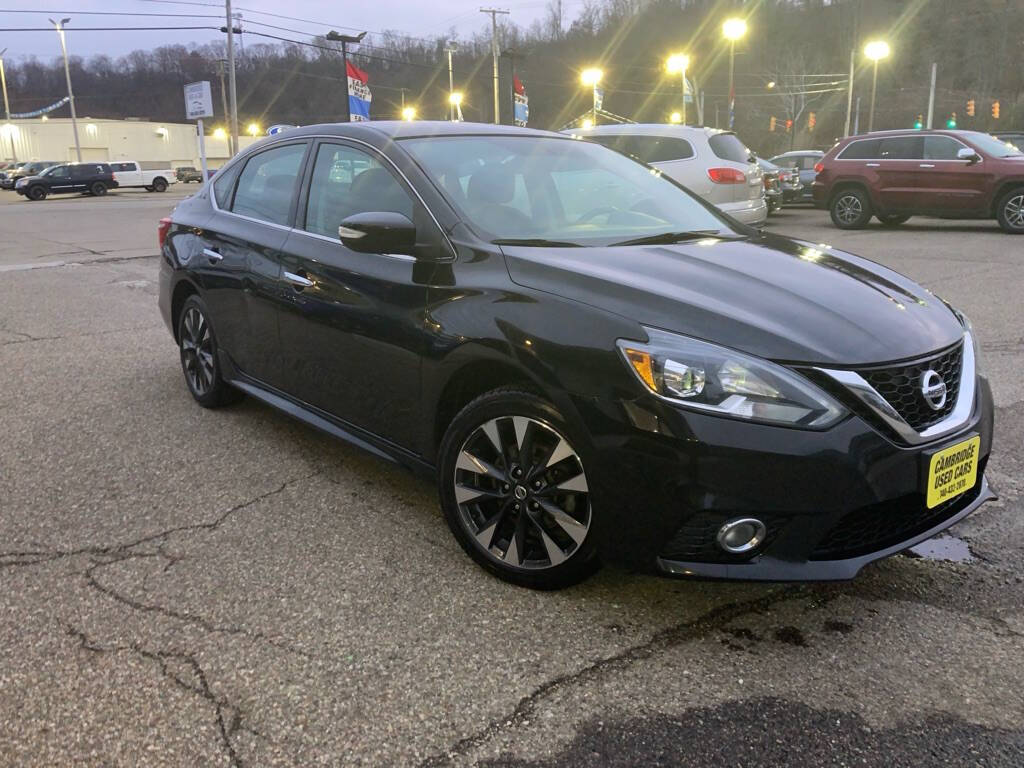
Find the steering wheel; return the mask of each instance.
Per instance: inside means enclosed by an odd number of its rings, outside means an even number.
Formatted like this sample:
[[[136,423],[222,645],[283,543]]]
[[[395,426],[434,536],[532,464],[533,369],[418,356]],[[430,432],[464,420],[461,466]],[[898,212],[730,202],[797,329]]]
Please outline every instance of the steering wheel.
[[[577,220],[573,223],[578,224],[585,223],[598,216],[617,212],[619,209],[612,206],[600,206],[587,211],[577,218]]]

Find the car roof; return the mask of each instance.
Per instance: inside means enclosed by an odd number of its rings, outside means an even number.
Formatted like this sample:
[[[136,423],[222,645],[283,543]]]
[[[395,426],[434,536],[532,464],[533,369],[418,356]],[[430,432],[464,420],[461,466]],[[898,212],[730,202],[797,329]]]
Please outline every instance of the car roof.
[[[325,123],[289,129],[267,138],[284,139],[312,135],[329,135],[343,137],[361,138],[365,140],[398,139],[443,136],[478,135],[542,136],[564,138],[564,136],[555,132],[513,126],[484,123],[439,121],[399,121],[363,121],[351,123]]]
[[[773,157],[796,156],[803,156],[808,155],[817,156],[821,156],[825,154],[822,150],[791,150],[776,155]]]
[[[618,135],[622,134],[643,135],[672,136],[700,135],[707,136],[734,132],[702,126],[695,126],[676,124],[654,123],[624,123],[622,124],[611,124],[594,126],[589,128],[578,128],[568,129],[562,133],[570,133],[583,136],[594,135]]]

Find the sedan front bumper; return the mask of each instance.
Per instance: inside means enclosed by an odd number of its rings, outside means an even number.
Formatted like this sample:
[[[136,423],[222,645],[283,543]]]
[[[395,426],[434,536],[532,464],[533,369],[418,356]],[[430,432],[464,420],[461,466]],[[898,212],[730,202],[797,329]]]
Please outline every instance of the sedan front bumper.
[[[763,425],[696,413],[647,396],[618,403],[576,402],[584,423],[590,428],[596,459],[593,530],[603,559],[675,576],[781,581],[849,579],[869,562],[894,554],[938,533],[976,510],[993,496],[984,475],[992,439],[993,407],[988,381],[980,376],[972,416],[957,432],[923,445],[901,445],[883,433],[884,429],[854,414],[825,432]],[[930,454],[973,435],[980,436],[977,483],[971,490],[929,511],[925,505],[925,480]],[[761,519],[768,529],[763,544],[750,554],[732,555],[719,548],[716,535],[723,523],[742,516]]]

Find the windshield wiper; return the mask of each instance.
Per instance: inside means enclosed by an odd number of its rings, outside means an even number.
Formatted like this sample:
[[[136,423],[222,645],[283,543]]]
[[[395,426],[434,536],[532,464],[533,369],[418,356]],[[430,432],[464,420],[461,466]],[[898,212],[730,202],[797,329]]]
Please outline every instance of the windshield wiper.
[[[513,238],[504,238],[490,241],[494,244],[516,246],[551,247],[583,247],[578,243],[566,241],[551,240],[540,238],[523,238],[519,239]]]
[[[719,235],[719,230],[704,230],[700,231],[685,231],[667,232],[623,241],[611,244],[613,246],[671,244],[696,239],[712,238],[725,239]]]

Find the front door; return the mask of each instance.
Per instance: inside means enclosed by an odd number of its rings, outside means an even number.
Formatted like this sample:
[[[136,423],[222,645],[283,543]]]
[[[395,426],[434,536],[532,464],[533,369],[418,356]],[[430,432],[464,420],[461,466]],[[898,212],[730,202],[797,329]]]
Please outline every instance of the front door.
[[[53,168],[47,175],[49,182],[49,189],[51,193],[61,193],[71,191],[73,182],[71,176],[72,166],[64,165]]]
[[[957,158],[958,151],[969,147],[950,136],[936,135],[924,136],[924,157],[921,163],[922,172],[928,183],[923,195],[926,210],[942,214],[960,214],[979,213],[985,210],[990,188],[993,182],[993,175],[988,169],[984,160],[973,162]]]
[[[278,306],[287,298],[280,280],[282,252],[293,218],[299,183],[309,142],[297,142],[275,147],[253,155],[237,175],[231,174],[224,179],[233,186],[228,190],[215,189],[220,209],[202,230],[202,252],[194,255],[192,267],[200,277],[221,350],[229,356],[232,364],[246,375],[273,387],[282,388],[278,326]]]
[[[282,305],[280,328],[287,391],[304,402],[345,421],[408,448],[418,442],[420,362],[428,337],[423,326],[427,287],[416,278],[423,263],[410,256],[360,253],[347,248],[338,239],[338,227],[345,218],[357,213],[384,211],[400,212],[416,222],[420,242],[439,236],[421,205],[384,160],[371,152],[346,143],[325,140],[318,145],[296,227],[285,244],[282,276],[290,296]]]

